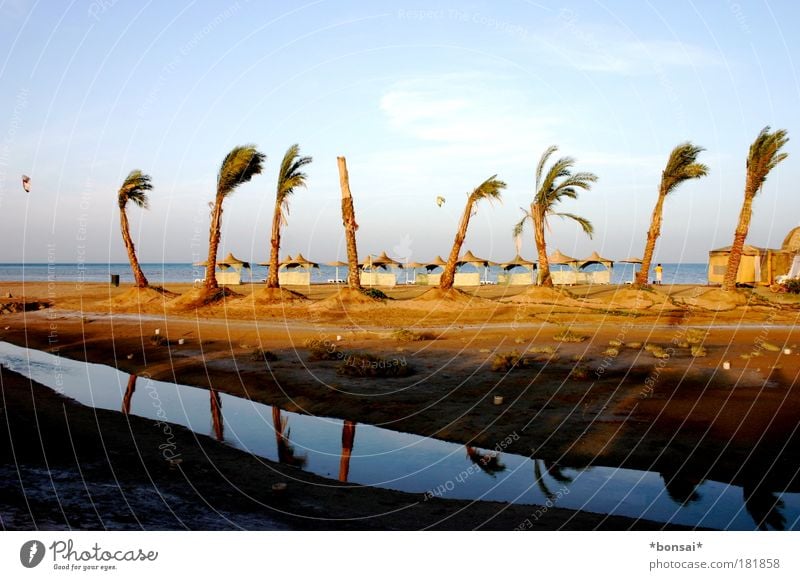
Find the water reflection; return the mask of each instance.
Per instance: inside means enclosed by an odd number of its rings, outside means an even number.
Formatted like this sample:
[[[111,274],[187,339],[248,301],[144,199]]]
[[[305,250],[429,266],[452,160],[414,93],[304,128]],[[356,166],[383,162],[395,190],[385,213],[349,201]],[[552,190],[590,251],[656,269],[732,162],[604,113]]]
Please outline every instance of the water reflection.
[[[672,500],[680,505],[686,505],[698,501],[701,497],[696,488],[703,483],[704,478],[692,474],[688,469],[681,465],[674,469],[668,468],[662,469],[660,474],[665,486],[667,493]]]
[[[222,404],[220,394],[214,389],[209,389],[210,399],[210,408],[213,430],[215,438],[219,441],[224,441],[224,426],[222,412]]]
[[[272,406],[272,418],[277,446],[278,462],[300,468],[304,467],[307,461],[307,456],[303,455],[297,455],[294,448],[290,440],[290,429],[288,425],[288,417],[283,416],[281,409]]]
[[[765,530],[772,529],[778,531],[782,531],[786,529],[786,519],[782,512],[785,506],[783,501],[774,493],[759,483],[752,485],[745,485],[743,488],[743,498],[745,508],[755,523],[759,530]]]
[[[342,451],[340,460],[338,480],[343,482],[347,482],[349,477],[350,462],[354,444],[356,428],[356,423],[351,421],[345,420],[342,427]]]
[[[130,414],[132,398],[135,391],[136,383],[138,376],[131,374],[128,379],[127,386],[123,397],[122,406],[121,410],[123,414]]]
[[[495,477],[497,473],[505,470],[506,466],[500,462],[500,458],[499,453],[492,451],[482,451],[478,448],[467,445],[466,448],[467,457],[472,463],[476,465],[484,472],[493,477]]]
[[[503,451],[502,456],[474,447],[385,429],[367,424],[358,425],[358,449],[355,422],[292,413],[216,391],[146,379],[146,383],[137,382],[137,377],[103,365],[92,365],[0,342],[0,364],[93,408],[106,409],[186,427],[197,433],[209,433],[231,446],[260,457],[303,468],[316,474],[356,484],[422,493],[441,488],[447,497],[540,505],[555,501],[560,507],[688,525],[729,529],[797,529],[800,525],[800,480],[797,476],[800,436],[777,442],[775,437],[759,447],[732,446],[722,439],[706,438],[699,442],[691,459],[680,448],[657,447],[658,455],[624,455],[625,468],[610,454],[588,468],[567,467],[545,456],[529,457]],[[275,440],[264,430],[271,413]],[[658,472],[648,468],[657,457],[661,459]],[[223,405],[227,424],[223,429]]]

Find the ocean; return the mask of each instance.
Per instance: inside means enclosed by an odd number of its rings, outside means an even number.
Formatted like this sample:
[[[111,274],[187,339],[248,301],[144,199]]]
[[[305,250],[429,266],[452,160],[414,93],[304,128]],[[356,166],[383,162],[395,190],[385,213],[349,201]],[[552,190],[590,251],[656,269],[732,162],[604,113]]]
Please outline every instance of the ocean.
[[[71,282],[108,282],[112,274],[120,275],[121,284],[133,282],[130,264],[126,263],[70,263],[58,264],[36,263],[23,264],[17,263],[0,263],[0,281],[24,281],[37,282],[44,281]],[[195,279],[204,277],[204,269],[188,263],[142,263],[142,268],[151,284],[163,285],[171,283],[192,283]],[[707,283],[707,263],[663,263],[663,284],[698,284],[703,285]],[[615,265],[612,271],[612,283],[619,284],[631,280],[633,276],[633,265],[620,263]],[[312,270],[311,283],[325,283],[336,276],[335,268],[326,265]],[[266,279],[267,267],[254,266],[252,272],[244,271],[241,280],[258,282]],[[398,284],[405,284],[407,279],[413,281],[413,273],[402,270],[396,270]],[[485,273],[488,280],[496,281],[500,268],[490,267],[486,273],[480,268],[482,280]],[[339,268],[339,279],[346,278],[346,268]],[[475,271],[466,266],[463,271]]]

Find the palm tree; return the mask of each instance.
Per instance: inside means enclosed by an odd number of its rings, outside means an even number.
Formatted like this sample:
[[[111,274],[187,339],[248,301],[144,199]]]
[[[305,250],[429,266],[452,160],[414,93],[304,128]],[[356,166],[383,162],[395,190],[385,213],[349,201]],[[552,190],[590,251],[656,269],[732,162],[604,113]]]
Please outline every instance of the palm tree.
[[[217,254],[221,233],[222,206],[224,199],[232,193],[238,186],[251,180],[253,176],[262,172],[266,156],[258,151],[254,145],[236,146],[227,154],[222,163],[218,174],[216,196],[211,215],[209,250],[206,266],[205,288],[210,289],[217,289],[218,285],[215,272]]]
[[[276,200],[273,219],[271,239],[270,262],[269,271],[266,286],[270,288],[280,288],[278,276],[280,241],[280,231],[281,225],[286,223],[286,217],[289,212],[289,199],[295,188],[306,187],[306,181],[307,175],[299,170],[312,161],[312,157],[299,157],[299,144],[294,144],[286,151],[281,164],[277,183]]]
[[[125,244],[135,281],[135,288],[147,288],[149,284],[139,264],[129,230],[129,224],[126,212],[126,204],[130,201],[140,208],[148,209],[148,201],[147,192],[153,189],[150,176],[137,169],[130,172],[120,188],[118,194],[118,203],[120,211],[121,233]]]
[[[731,291],[735,289],[738,270],[745,240],[747,235],[752,214],[752,204],[755,196],[761,189],[770,171],[786,158],[788,153],[778,153],[788,141],[787,131],[782,129],[770,133],[770,126],[765,126],[750,147],[746,168],[746,181],[744,195],[744,200],[730,253],[722,290]]]
[[[337,162],[340,179],[341,197],[341,208],[347,248],[348,262],[348,288],[351,290],[361,290],[360,273],[358,267],[358,254],[355,233],[358,228],[358,225],[355,220],[355,213],[352,195],[349,184],[349,174],[347,168],[345,156],[338,156]]]
[[[536,192],[528,213],[523,208],[524,217],[514,226],[513,233],[514,237],[520,235],[526,221],[530,219],[533,223],[535,243],[538,251],[539,281],[542,286],[551,287],[553,286],[546,249],[545,228],[549,216],[555,216],[576,221],[591,239],[594,230],[592,224],[586,219],[571,213],[555,212],[555,206],[564,198],[577,199],[579,189],[589,191],[598,178],[593,173],[585,172],[572,173],[575,159],[568,157],[563,157],[557,160],[545,174],[544,168],[550,156],[558,150],[557,146],[551,146],[541,155],[536,174]]]
[[[495,174],[485,181],[469,194],[468,198],[452,248],[440,280],[439,288],[442,290],[448,290],[453,287],[455,272],[459,255],[466,235],[470,219],[473,212],[473,206],[482,199],[496,200],[501,200],[501,191],[506,188],[506,183],[497,179]]]
[[[667,196],[685,181],[706,176],[708,172],[708,166],[696,162],[697,157],[704,149],[689,142],[685,142],[675,147],[670,154],[668,162],[662,174],[658,197],[652,216],[640,271],[636,274],[636,284],[641,285],[646,285],[649,277],[649,272],[656,243],[661,229],[663,204]]]

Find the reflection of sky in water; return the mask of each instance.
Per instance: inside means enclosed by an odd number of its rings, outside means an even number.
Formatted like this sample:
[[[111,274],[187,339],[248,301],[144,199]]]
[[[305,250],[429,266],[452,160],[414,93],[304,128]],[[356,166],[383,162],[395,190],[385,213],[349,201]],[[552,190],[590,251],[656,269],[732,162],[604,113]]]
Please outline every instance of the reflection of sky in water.
[[[466,446],[360,424],[356,426],[355,440],[349,466],[349,482],[419,493],[437,490],[442,497],[534,504],[545,504],[548,494],[561,496],[556,503],[560,507],[716,528],[753,529],[753,519],[744,507],[742,488],[712,481],[705,481],[696,488],[696,500],[682,506],[669,497],[661,474],[599,466],[582,470],[567,468],[549,474],[545,463],[521,456],[503,453],[499,459],[506,469],[492,474],[484,473],[467,457]],[[103,409],[120,410],[129,375],[103,365],[86,364],[0,342],[0,364],[57,390],[83,404]],[[199,433],[214,436],[210,410],[210,396],[208,390],[139,378],[132,399],[131,414],[158,420],[159,409],[165,421],[185,426]],[[338,477],[342,450],[342,420],[281,412],[288,421],[289,437],[296,457],[306,457],[305,470],[331,478]],[[232,446],[275,461],[278,457],[271,407],[228,395],[220,394],[225,441]],[[787,528],[797,528],[800,520],[800,494],[782,494],[783,506],[780,511]],[[750,502],[771,505],[772,497],[767,495]],[[537,482],[537,470],[542,476],[541,482]]]

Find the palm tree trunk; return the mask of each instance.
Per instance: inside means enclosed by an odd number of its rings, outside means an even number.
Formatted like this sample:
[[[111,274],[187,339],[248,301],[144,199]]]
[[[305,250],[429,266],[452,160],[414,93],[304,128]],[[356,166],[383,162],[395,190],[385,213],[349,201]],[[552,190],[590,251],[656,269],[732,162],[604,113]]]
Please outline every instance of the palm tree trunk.
[[[218,288],[218,284],[216,276],[216,265],[217,255],[221,234],[221,226],[222,206],[223,198],[217,194],[211,218],[209,246],[209,252],[206,264],[205,287],[208,289],[214,289]]]
[[[733,243],[730,252],[726,272],[723,283],[723,290],[727,291],[731,291],[735,290],[738,271],[740,263],[745,240],[749,230],[749,226],[752,214],[752,204],[757,190],[758,189],[748,184],[734,237]]]
[[[129,232],[129,224],[124,206],[120,206],[120,210],[121,232],[133,273],[135,281],[135,287],[140,288],[146,288],[149,284],[139,264],[135,251],[135,247]]]
[[[279,288],[280,286],[278,274],[279,262],[280,241],[281,211],[281,204],[277,199],[273,219],[271,239],[270,258],[269,270],[266,285],[267,288]]]
[[[448,290],[453,288],[455,272],[459,255],[466,235],[471,215],[473,205],[473,201],[470,197],[468,200],[457,231],[453,245],[443,272],[440,278],[439,288],[442,290]]]
[[[348,287],[351,289],[362,290],[358,266],[358,257],[355,233],[358,227],[356,222],[352,196],[349,185],[349,177],[346,165],[346,161],[345,157],[337,157],[340,180],[342,216],[345,229],[348,260]]]
[[[535,203],[531,205],[531,214],[533,218],[533,225],[535,241],[538,253],[539,277],[539,285],[552,288],[553,284],[547,254],[544,229],[545,225],[545,219],[544,208],[538,204]]]
[[[224,441],[224,425],[222,411],[222,405],[220,396],[218,392],[212,389],[210,391],[210,409],[212,420],[212,424],[216,439],[219,441]]]
[[[663,204],[666,197],[666,193],[660,190],[657,202],[652,214],[650,227],[648,232],[646,244],[641,266],[640,271],[637,273],[635,281],[637,285],[647,285],[649,278],[649,272],[657,240],[660,234],[662,219]]]
[[[348,481],[349,475],[350,461],[354,444],[356,428],[356,423],[349,421],[344,421],[342,432],[342,452],[340,460],[339,473],[339,481],[344,482]]]
[[[126,414],[130,414],[132,399],[136,387],[137,375],[131,374],[129,377],[125,393],[124,394],[122,406],[122,413],[128,415]]]

